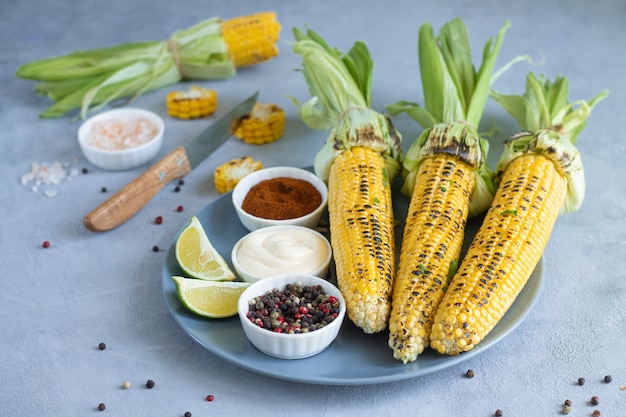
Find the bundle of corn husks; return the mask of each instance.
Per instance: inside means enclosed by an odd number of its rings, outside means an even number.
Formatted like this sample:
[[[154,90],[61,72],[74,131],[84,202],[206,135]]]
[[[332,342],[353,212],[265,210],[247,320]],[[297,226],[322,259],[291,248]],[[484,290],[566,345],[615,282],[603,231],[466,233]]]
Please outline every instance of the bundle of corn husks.
[[[87,114],[99,110],[112,101],[127,97],[133,99],[145,92],[165,87],[176,83],[183,79],[207,80],[229,78],[235,74],[237,68],[264,62],[278,55],[277,43],[281,27],[274,12],[262,12],[226,20],[215,17],[201,22],[189,28],[177,31],[167,40],[127,43],[112,47],[73,52],[67,55],[33,61],[18,68],[16,75],[20,78],[41,81],[34,89],[38,94],[45,95],[55,102],[40,117],[51,118],[63,116],[72,110],[80,108],[80,115],[83,119]]]

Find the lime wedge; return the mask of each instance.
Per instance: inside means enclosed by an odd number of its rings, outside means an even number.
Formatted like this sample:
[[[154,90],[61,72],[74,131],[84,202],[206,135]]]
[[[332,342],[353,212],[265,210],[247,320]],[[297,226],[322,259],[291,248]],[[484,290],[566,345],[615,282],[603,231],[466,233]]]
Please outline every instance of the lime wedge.
[[[178,297],[182,304],[190,311],[198,315],[211,318],[223,318],[233,316],[237,314],[237,305],[240,294],[251,284],[246,282],[227,282],[209,281],[183,277],[179,276],[172,276],[172,280],[175,282]]]
[[[236,277],[222,256],[218,253],[209,240],[199,220],[194,216],[180,234],[176,242],[175,250],[178,263],[185,273],[194,278],[212,281],[233,281]]]

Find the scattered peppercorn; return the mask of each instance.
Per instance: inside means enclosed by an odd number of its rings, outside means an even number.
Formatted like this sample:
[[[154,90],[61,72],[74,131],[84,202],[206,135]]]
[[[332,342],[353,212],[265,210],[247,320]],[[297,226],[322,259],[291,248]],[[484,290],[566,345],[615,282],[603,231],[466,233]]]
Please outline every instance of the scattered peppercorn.
[[[103,411],[107,408],[106,407],[104,403],[100,403],[98,406],[98,410]]]
[[[125,389],[129,389],[131,385],[129,381],[125,381],[122,385],[123,388]]]
[[[155,383],[153,380],[149,379],[146,382],[146,386],[148,389],[152,389],[154,387]]]
[[[159,247],[155,245],[152,247],[153,252],[157,252],[159,251]]]
[[[612,381],[612,376],[610,375],[606,375],[604,378],[604,382],[609,383],[613,382]]]
[[[571,406],[571,400],[567,399],[564,401],[564,405],[569,406]]]
[[[621,385],[620,390],[625,391],[626,391],[626,386],[622,386]]]
[[[100,344],[99,342],[98,348],[101,350],[105,350],[106,348],[106,344],[102,342]]]
[[[179,212],[183,212],[184,208],[182,205],[180,205],[177,207],[177,211]]]
[[[601,416],[601,412],[598,410],[594,410],[592,414],[593,417],[599,417]]]
[[[180,186],[176,186],[174,189],[174,192],[180,192],[181,189]]]
[[[581,377],[582,378],[578,378],[578,385],[582,386],[583,385],[585,384],[585,379]]]
[[[473,378],[475,374],[473,370],[471,369],[469,369],[468,371],[467,369],[466,376],[469,378]]]
[[[592,396],[590,401],[591,401],[592,406],[593,405],[598,405],[600,400],[598,396]]]
[[[214,396],[212,395],[207,395],[206,400],[210,402],[212,402],[214,400]]]
[[[106,193],[107,192],[107,188],[106,187],[102,187],[101,190],[102,193]]]
[[[85,174],[89,173],[88,172],[88,168],[84,167],[82,169],[82,173]]]
[[[185,183],[184,179],[179,179],[178,182],[179,185],[181,186],[185,184]]]
[[[155,223],[158,225],[162,224],[163,220],[163,217],[161,216],[157,216],[155,219]]]
[[[50,242],[46,240],[42,243],[42,247],[45,249],[49,248],[50,246]]]
[[[498,417],[502,417],[503,415],[503,414],[502,410],[499,410],[499,409],[495,411],[495,416]]]
[[[184,414],[184,417],[192,417],[192,413],[188,411],[187,410]]]
[[[563,405],[562,409],[562,413],[565,414],[569,414],[571,410],[571,409],[570,405],[564,404],[566,405]]]

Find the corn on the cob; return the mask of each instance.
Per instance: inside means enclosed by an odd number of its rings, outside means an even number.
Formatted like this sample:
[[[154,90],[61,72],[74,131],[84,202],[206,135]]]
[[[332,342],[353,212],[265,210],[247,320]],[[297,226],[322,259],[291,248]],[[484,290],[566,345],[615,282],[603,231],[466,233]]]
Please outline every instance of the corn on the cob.
[[[244,157],[231,160],[217,167],[214,173],[214,183],[217,191],[221,194],[228,192],[235,188],[235,187],[241,179],[252,172],[262,169],[263,165],[261,161],[255,161],[249,156],[244,156]]]
[[[386,165],[383,157],[368,147],[353,147],[337,156],[332,164],[328,183],[329,189],[329,217],[331,233],[331,242],[334,252],[338,285],[346,301],[349,318],[367,333],[374,333],[386,329],[389,312],[393,278],[395,274],[394,221],[390,189],[387,184]]]
[[[123,98],[133,99],[146,92],[162,88],[184,80],[202,80],[225,79],[234,76],[238,68],[264,62],[278,55],[277,43],[281,27],[274,12],[263,12],[226,20],[216,17],[205,20],[191,27],[175,31],[167,40],[128,43],[111,47],[77,51],[63,56],[41,59],[24,64],[18,68],[16,75],[21,78],[39,81],[35,88],[36,92],[53,100],[53,104],[40,117],[58,117],[80,107],[80,118],[85,118],[87,114],[99,110],[110,102]]]
[[[246,143],[259,145],[274,142],[283,136],[286,118],[284,110],[275,104],[262,104],[257,102],[249,114],[244,116],[239,119],[237,128],[233,134]]]
[[[189,119],[206,117],[214,113],[218,105],[218,99],[216,91],[212,89],[206,89],[199,86],[191,86],[188,92],[180,91],[172,91],[167,94],[166,101],[166,106],[168,114],[173,117],[184,119]]]
[[[567,102],[567,83],[561,79],[553,86],[549,83],[543,84],[529,74],[526,97],[494,95],[495,98],[517,118],[521,128],[530,132],[518,134],[506,144],[497,169],[499,188],[483,222],[449,287],[437,311],[432,329],[430,346],[438,352],[453,355],[472,349],[490,332],[504,315],[526,284],[542,255],[559,214],[577,209],[582,201],[584,186],[583,169],[579,154],[573,144],[593,106],[603,95],[599,95],[589,103],[582,102],[580,111],[574,111]],[[525,109],[537,113],[521,114],[514,109]]]
[[[429,24],[422,25],[419,34],[419,50],[424,88],[442,95],[451,95],[452,99],[440,103],[443,107],[436,107],[441,98],[425,95],[428,118],[437,124],[425,123],[426,129],[409,150],[404,164],[406,177],[403,191],[411,197],[403,236],[398,269],[393,291],[392,309],[389,321],[389,346],[393,351],[394,358],[406,363],[415,361],[429,344],[431,327],[436,310],[445,293],[448,280],[458,264],[464,239],[465,227],[474,199],[473,216],[489,205],[494,187],[492,183],[493,174],[486,164],[487,145],[476,132],[488,94],[490,77],[506,26],[500,32],[493,52],[487,54],[479,72],[462,73],[453,95],[449,93],[447,83],[430,80],[435,73],[434,80],[452,79],[457,68],[437,65],[428,69],[429,59],[444,62],[444,56],[451,56],[453,64],[464,63],[472,68],[468,37],[464,24],[458,18],[442,27],[442,50],[446,44],[451,49],[440,51]],[[388,107],[392,114],[402,111],[415,111],[403,102]],[[464,93],[469,95],[465,108],[460,98]],[[454,42],[449,41],[448,36],[453,38]]]
[[[387,326],[395,267],[394,223],[390,187],[391,182],[399,172],[402,157],[401,138],[387,117],[371,109],[371,87],[373,63],[366,45],[358,41],[346,55],[328,46],[320,36],[308,29],[306,33],[293,29],[296,40],[293,51],[303,56],[303,72],[313,97],[302,106],[295,100],[301,117],[309,127],[320,129],[333,128],[323,147],[315,157],[314,165],[316,174],[328,182],[330,233],[336,269],[337,285],[346,299],[347,317],[366,333],[376,333],[384,330]]]
[[[281,27],[280,23],[276,19],[276,13],[272,12],[261,12],[235,18],[223,21],[221,25],[222,36],[227,46],[230,57],[237,68],[253,65],[269,60],[278,55],[279,51],[277,44]]]

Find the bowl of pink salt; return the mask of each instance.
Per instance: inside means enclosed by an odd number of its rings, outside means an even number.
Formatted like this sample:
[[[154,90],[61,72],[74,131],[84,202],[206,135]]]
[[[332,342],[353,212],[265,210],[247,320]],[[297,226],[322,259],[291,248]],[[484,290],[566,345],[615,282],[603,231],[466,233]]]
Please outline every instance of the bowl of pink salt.
[[[109,170],[125,170],[135,168],[148,162],[157,155],[162,146],[164,127],[164,122],[159,116],[152,112],[136,108],[121,108],[104,112],[90,118],[81,125],[78,132],[78,139],[80,147],[88,161],[101,168]]]

